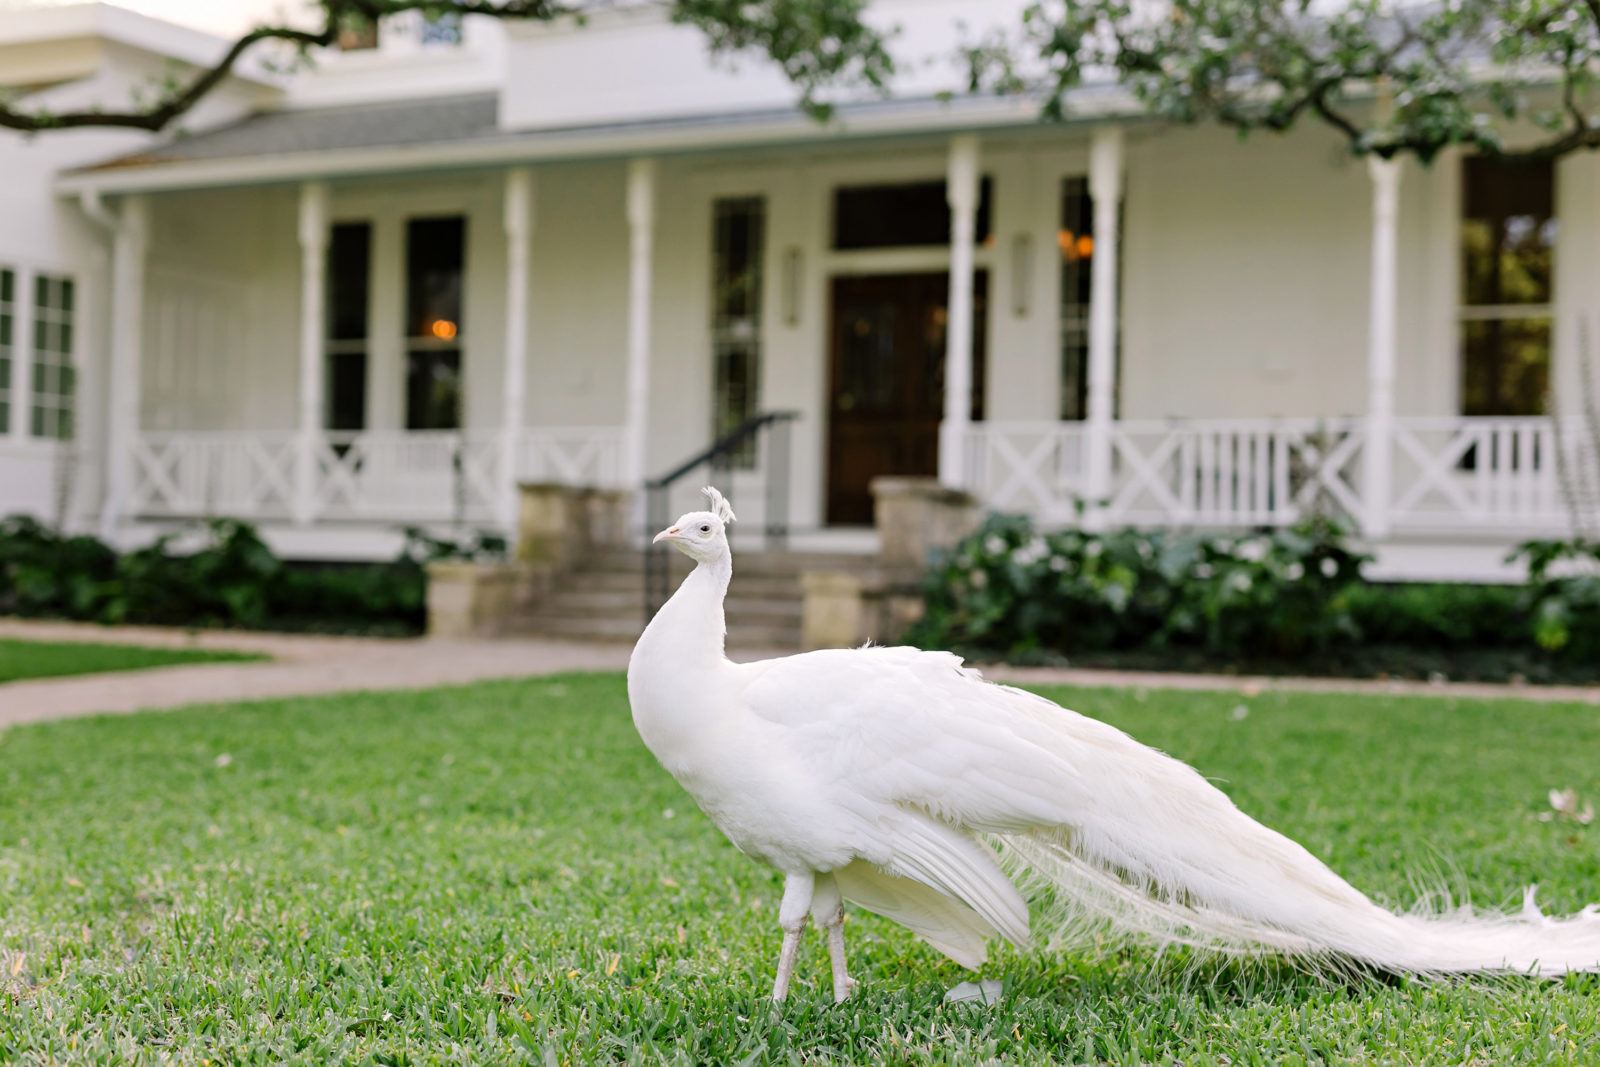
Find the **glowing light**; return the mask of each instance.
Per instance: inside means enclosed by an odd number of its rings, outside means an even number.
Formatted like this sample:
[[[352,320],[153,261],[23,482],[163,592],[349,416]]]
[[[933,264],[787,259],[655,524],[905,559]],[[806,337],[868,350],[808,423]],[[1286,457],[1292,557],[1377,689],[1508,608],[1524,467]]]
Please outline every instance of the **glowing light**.
[[[1089,259],[1093,252],[1094,241],[1092,236],[1085,234],[1078,237],[1076,243],[1076,250],[1077,256],[1080,260]]]
[[[438,319],[432,321],[429,326],[429,332],[436,338],[443,340],[451,340],[457,335],[458,327],[453,321]]]

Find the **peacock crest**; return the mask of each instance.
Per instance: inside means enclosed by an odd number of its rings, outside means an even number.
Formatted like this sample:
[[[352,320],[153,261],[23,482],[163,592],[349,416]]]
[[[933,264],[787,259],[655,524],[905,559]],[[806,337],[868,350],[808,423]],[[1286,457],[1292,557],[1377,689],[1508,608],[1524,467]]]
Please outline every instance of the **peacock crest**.
[[[707,486],[701,491],[708,497],[709,509],[724,525],[737,521],[732,508],[724,496],[715,487]]]

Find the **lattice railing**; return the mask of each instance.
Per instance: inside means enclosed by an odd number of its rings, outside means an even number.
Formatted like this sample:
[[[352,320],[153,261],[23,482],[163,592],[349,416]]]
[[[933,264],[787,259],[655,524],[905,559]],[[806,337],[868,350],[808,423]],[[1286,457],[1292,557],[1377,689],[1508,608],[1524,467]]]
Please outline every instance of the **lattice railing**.
[[[1142,525],[1271,526],[1292,524],[1315,512],[1355,519],[1362,511],[1356,471],[1363,431],[1355,420],[1238,420],[1115,423],[1112,434],[1113,482],[1105,517],[1112,523]]]
[[[1553,420],[1542,417],[1440,417],[1396,419],[1393,456],[1393,500],[1389,515],[1396,529],[1451,530],[1467,526],[1480,530],[1556,532],[1571,521],[1571,502],[1564,493],[1561,449],[1567,449],[1566,461],[1581,475],[1585,453],[1583,440],[1559,440]]]
[[[419,522],[488,521],[494,516],[501,460],[500,437],[491,431],[378,431],[353,433],[327,433],[317,448],[314,518]]]
[[[623,428],[610,426],[527,429],[521,432],[518,449],[517,478],[524,482],[544,482],[612,488],[620,487],[623,482],[622,459]]]
[[[983,422],[972,424],[969,434],[966,467],[975,493],[991,508],[1001,511],[1030,513],[1047,523],[1072,521],[1077,515],[1084,488],[1084,425],[1080,422]]]
[[[205,517],[222,516],[257,519],[287,518],[295,501],[297,440],[293,432],[184,432],[143,434],[133,442],[131,508],[134,513],[162,517]]]

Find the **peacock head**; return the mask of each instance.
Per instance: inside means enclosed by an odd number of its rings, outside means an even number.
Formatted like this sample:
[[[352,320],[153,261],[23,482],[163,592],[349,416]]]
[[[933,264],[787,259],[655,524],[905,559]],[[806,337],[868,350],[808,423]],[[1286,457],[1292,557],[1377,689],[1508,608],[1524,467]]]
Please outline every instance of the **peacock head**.
[[[683,515],[671,526],[655,535],[653,543],[669,543],[697,562],[710,562],[730,554],[726,527],[736,520],[732,508],[717,489],[707,486],[703,491],[709,499],[709,510],[690,512]]]

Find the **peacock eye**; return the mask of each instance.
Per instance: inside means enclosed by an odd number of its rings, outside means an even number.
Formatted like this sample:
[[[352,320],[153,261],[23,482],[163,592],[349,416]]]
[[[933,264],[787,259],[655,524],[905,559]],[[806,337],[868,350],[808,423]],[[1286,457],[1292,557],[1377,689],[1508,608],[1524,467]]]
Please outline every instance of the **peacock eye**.
[[[708,524],[704,524],[699,528],[701,533],[709,534],[711,529]]]

